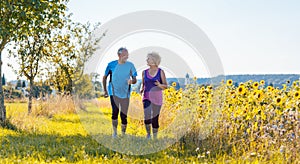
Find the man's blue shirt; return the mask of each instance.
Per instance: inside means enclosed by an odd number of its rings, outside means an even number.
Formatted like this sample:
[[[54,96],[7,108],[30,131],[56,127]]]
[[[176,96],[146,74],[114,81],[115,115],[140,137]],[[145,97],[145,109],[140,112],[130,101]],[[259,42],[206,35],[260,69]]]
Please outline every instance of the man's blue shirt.
[[[112,78],[109,83],[108,87],[108,91],[109,95],[114,95],[120,98],[128,98],[130,97],[130,93],[129,86],[127,82],[130,78],[131,76],[136,77],[137,75],[137,73],[133,63],[127,61],[123,64],[118,64],[118,60],[116,60],[109,63],[105,71],[105,75],[108,76],[111,70],[112,76]]]

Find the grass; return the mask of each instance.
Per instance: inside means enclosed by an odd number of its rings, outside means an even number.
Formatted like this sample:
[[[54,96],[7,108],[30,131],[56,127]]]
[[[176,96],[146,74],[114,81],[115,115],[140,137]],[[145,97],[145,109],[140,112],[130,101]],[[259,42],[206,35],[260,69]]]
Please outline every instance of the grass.
[[[108,108],[102,110],[92,105],[88,105],[87,111],[79,111],[86,114],[85,115],[72,113],[55,115],[50,118],[47,116],[39,116],[27,115],[26,106],[28,104],[22,103],[11,103],[6,104],[8,117],[10,124],[14,125],[14,128],[8,127],[0,128],[1,144],[0,159],[0,163],[39,163],[44,162],[55,163],[59,162],[70,163],[129,163],[149,163],[153,161],[165,163],[172,161],[175,163],[180,163],[186,160],[197,161],[197,157],[188,157],[191,159],[179,158],[175,156],[183,154],[177,153],[176,149],[165,151],[164,150],[157,153],[145,155],[127,155],[116,152],[104,146],[103,140],[99,142],[99,138],[94,138],[100,135],[96,129],[89,129],[101,126],[100,127],[101,133],[103,138],[115,143],[117,145],[121,145],[126,142],[130,144],[130,138],[124,138],[120,137],[115,140],[111,139],[110,113]],[[139,137],[135,138],[139,141],[145,142],[143,129],[140,129]],[[137,128],[132,125],[128,129],[129,135],[135,135],[133,129]]]

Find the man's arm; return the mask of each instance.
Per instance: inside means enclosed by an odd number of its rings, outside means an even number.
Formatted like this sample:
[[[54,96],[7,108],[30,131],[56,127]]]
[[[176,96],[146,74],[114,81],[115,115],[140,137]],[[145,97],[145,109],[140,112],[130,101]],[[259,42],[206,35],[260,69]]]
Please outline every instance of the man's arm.
[[[136,84],[137,81],[136,76],[132,76],[132,84]]]
[[[136,84],[137,80],[136,78],[137,74],[137,72],[133,64],[133,68],[132,68],[130,73],[131,75],[131,84]]]
[[[105,75],[104,74],[102,82],[104,91],[104,97],[107,98],[108,97],[107,86],[106,81],[107,83],[107,76]]]

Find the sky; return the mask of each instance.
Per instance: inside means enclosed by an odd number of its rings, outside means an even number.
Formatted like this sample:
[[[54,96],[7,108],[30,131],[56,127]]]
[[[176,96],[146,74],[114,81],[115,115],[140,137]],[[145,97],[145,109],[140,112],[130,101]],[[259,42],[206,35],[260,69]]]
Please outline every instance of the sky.
[[[246,0],[242,1],[238,0],[191,0],[187,1],[161,0],[142,1],[136,0],[119,1],[115,0],[87,0],[83,1],[77,0],[70,0],[68,7],[70,13],[73,13],[73,20],[83,23],[89,22],[92,23],[99,22],[103,25],[122,15],[134,12],[148,10],[155,10],[169,12],[185,18],[197,25],[207,36],[216,49],[222,64],[225,75],[246,74],[300,74],[300,39],[300,1],[296,0],[288,0],[284,1],[280,0]],[[134,37],[141,38],[141,36],[136,36],[132,35],[119,40],[119,44],[128,44],[131,49],[141,46],[129,41]],[[158,36],[154,39],[162,38],[167,39],[171,36]],[[8,73],[5,78],[13,78],[12,74]],[[113,48],[117,47],[118,43],[115,44],[109,52],[114,52]],[[202,69],[205,73],[205,68],[192,67],[192,69]],[[4,73],[8,72],[10,68],[4,67]],[[151,37],[149,34],[139,34],[146,36],[145,38]],[[195,65],[192,61],[186,61],[188,64]],[[184,53],[179,53],[184,59]],[[9,61],[9,59],[4,59],[4,63]],[[205,62],[197,65],[205,65]],[[173,50],[172,46],[167,49]],[[201,75],[196,76],[201,77]]]

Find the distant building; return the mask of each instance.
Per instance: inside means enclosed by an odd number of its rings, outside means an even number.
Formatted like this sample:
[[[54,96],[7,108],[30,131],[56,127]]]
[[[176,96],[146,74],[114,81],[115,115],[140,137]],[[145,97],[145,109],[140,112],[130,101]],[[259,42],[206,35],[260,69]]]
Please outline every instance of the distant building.
[[[20,87],[21,88],[28,87],[28,82],[25,80],[12,80],[8,82],[10,83],[10,84],[15,87]]]
[[[191,83],[190,80],[189,74],[187,72],[185,79],[185,85],[187,85]]]

